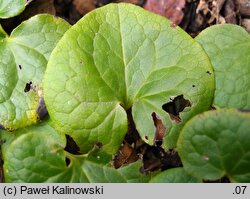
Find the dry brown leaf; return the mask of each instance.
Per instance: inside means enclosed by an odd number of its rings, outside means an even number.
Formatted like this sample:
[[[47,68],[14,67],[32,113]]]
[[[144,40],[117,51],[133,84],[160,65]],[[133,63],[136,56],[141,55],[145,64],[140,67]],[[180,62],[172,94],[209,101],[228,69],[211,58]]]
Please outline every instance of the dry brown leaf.
[[[154,112],[152,114],[152,119],[153,117],[154,124],[156,128],[154,140],[154,145],[159,146],[163,145],[162,144],[163,139],[167,131],[167,130],[159,116]]]
[[[182,20],[184,15],[183,10],[183,9],[185,6],[185,0],[147,0],[147,1],[144,6],[144,8],[150,11],[163,16],[169,19],[174,23],[178,25]]]
[[[239,5],[239,10],[241,15],[248,17],[250,17],[250,0],[237,0],[237,4]]]
[[[127,164],[134,162],[138,160],[138,156],[132,146],[126,142],[125,142],[120,149],[114,159],[114,163],[113,164],[115,168],[120,168],[122,165]]]
[[[250,19],[245,18],[245,19],[242,20],[242,24],[249,33],[250,33]]]
[[[80,14],[84,15],[89,12],[95,9],[96,7],[95,8],[95,4],[94,0],[73,0],[73,3],[76,9]]]
[[[197,16],[201,18],[204,18],[204,20],[199,20],[202,21],[202,25],[205,20],[206,20],[208,24],[213,24],[215,20],[217,24],[224,23],[225,23],[225,20],[220,13],[223,8],[223,7],[227,1],[225,0],[200,0],[198,5],[196,11]]]
[[[225,4],[223,12],[224,10],[224,16],[226,23],[230,23],[235,24],[237,23],[236,14],[236,6],[234,0],[227,0],[227,2]]]

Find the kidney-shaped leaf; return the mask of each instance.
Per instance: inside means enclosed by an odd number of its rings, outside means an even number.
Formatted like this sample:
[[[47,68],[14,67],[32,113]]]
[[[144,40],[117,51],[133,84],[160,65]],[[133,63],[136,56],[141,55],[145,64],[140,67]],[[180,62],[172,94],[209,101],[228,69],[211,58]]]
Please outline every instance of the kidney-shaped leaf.
[[[233,182],[250,182],[250,130],[250,113],[242,113],[235,110],[222,110],[216,111],[209,111],[196,116],[188,122],[182,130],[177,145],[179,154],[184,165],[185,170],[189,173],[200,178],[207,180],[217,180],[226,175]]]
[[[221,25],[216,25],[208,28],[201,32],[195,39],[200,43],[207,53],[212,63],[214,69],[216,86],[215,87],[215,92],[214,105],[218,107],[225,108],[223,107],[232,108],[250,108],[250,36],[242,27],[230,24],[225,24]]]
[[[7,137],[6,142],[2,146],[2,151],[4,163],[4,174],[6,182],[43,182],[47,180],[51,177],[59,174],[64,171],[66,166],[63,148],[65,144],[65,138],[64,140],[57,134],[53,128],[45,124],[41,124],[41,125],[25,128],[18,130],[11,134],[12,137],[10,137],[7,132]],[[2,130],[2,139],[5,140],[5,134]]]
[[[0,0],[0,18],[7,18],[15,16],[22,12],[24,10],[27,3],[27,0]]]
[[[34,123],[40,119],[46,112],[43,100],[42,84],[43,75],[51,52],[58,41],[70,26],[68,23],[61,19],[57,19],[50,15],[42,14],[43,15],[38,15],[24,22],[15,29],[13,31],[9,37],[0,27],[0,125],[9,130],[20,128]]]
[[[190,175],[182,168],[172,168],[174,169],[169,169],[165,171],[161,172],[152,178],[149,182],[154,183],[195,183],[202,182],[202,180],[198,180],[200,179],[194,177]]]
[[[153,144],[155,135],[155,123],[154,118],[159,118],[167,132],[162,132],[160,137],[164,140],[164,146],[174,147],[178,136],[178,130],[188,118],[199,112],[207,109],[211,103],[214,86],[214,78],[209,60],[199,44],[178,27],[172,26],[170,21],[136,6],[128,4],[109,4],[86,15],[79,21],[66,33],[53,52],[49,61],[44,80],[45,101],[51,118],[57,124],[60,131],[71,134],[83,151],[88,151],[96,141],[100,141],[109,151],[116,151],[127,130],[127,119],[126,112],[132,108],[132,114],[137,129],[143,139],[149,144]]]
[[[74,155],[64,151],[65,145],[66,145],[65,136],[61,136],[47,123],[42,123],[38,125],[20,129],[11,134],[1,131],[0,132],[1,139],[6,141],[2,146],[2,151],[4,163],[4,174],[6,182],[61,182],[139,182],[148,182],[151,175],[147,176],[140,173],[139,168],[143,165],[140,161],[121,168],[117,170],[109,166],[105,166],[100,162],[94,161],[94,159],[100,159],[100,157],[89,157],[89,154],[78,155]]]

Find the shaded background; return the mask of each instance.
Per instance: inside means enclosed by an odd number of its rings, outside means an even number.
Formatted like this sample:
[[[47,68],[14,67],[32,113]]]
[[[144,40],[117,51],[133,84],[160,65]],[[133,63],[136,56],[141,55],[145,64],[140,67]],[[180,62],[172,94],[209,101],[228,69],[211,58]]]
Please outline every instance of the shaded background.
[[[121,2],[132,3],[163,16],[173,21],[173,25],[178,25],[184,29],[189,34],[194,38],[201,31],[207,27],[216,24],[230,23],[242,26],[250,33],[250,0],[112,0],[31,0],[29,4],[26,8],[23,13],[18,16],[12,18],[0,20],[0,22],[6,32],[10,34],[13,29],[23,21],[39,13],[48,13],[62,18],[66,20],[71,24],[75,24],[82,16],[95,9],[109,3],[114,3]],[[147,145],[142,142],[138,149],[143,156],[144,168],[144,172],[156,170],[160,168],[164,170],[169,168],[181,166],[181,161],[176,151],[172,150],[166,152],[161,148]],[[118,168],[124,164],[136,161],[138,159],[136,151],[133,148],[130,143],[141,141],[139,134],[128,135],[125,139],[123,147],[120,149],[122,156],[117,155],[114,160],[114,164],[115,168]],[[74,153],[73,149],[77,149],[73,140],[69,137],[67,137],[68,144],[65,149],[66,150]],[[0,156],[0,182],[3,182],[2,161]],[[133,123],[128,128],[133,132],[137,132]],[[228,178],[223,178],[216,182],[229,182]],[[128,117],[132,117],[130,112]]]
[[[109,3],[116,3],[121,2],[132,3],[163,16],[171,20],[176,24],[180,26],[193,37],[194,37],[203,29],[214,24],[230,23],[243,26],[250,33],[250,0],[31,0],[29,4],[21,15],[16,17],[4,20],[0,20],[0,22],[5,30],[9,33],[18,25],[23,21],[39,13],[49,13],[63,18],[71,24],[76,23],[82,16],[95,9]]]

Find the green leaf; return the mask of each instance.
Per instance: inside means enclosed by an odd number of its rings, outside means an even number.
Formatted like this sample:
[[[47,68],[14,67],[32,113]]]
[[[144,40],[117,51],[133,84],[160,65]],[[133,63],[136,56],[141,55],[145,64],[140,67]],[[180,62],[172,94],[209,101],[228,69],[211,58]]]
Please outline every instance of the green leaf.
[[[155,174],[156,173],[151,173],[146,175],[141,173],[140,171],[142,166],[142,162],[141,161],[137,161],[137,162],[129,164],[126,166],[122,167],[117,170],[123,177],[126,181],[126,182],[131,183],[144,183],[149,182],[149,181]]]
[[[0,42],[2,42],[7,35],[7,34],[3,29],[0,23]]]
[[[27,0],[0,0],[0,18],[9,18],[15,16],[19,14],[24,10],[26,5],[27,5]]]
[[[250,146],[249,142],[250,138],[250,113],[243,113],[236,110],[225,110],[221,109],[216,111],[209,111],[194,117],[186,124],[181,133],[177,144],[179,153],[185,169],[190,174],[206,180],[217,180],[226,175],[232,182],[250,182]]]
[[[61,133],[69,133],[78,144],[83,152],[88,151],[96,141],[102,142],[107,151],[114,153],[120,145],[127,130],[127,119],[126,112],[132,108],[132,114],[136,127],[144,141],[152,145],[154,141],[155,129],[152,113],[155,112],[162,120],[167,130],[163,143],[164,147],[174,147],[179,134],[179,130],[190,117],[209,108],[213,97],[214,81],[213,73],[208,75],[207,71],[213,72],[208,58],[198,43],[193,40],[188,34],[178,27],[172,27],[170,21],[162,17],[149,12],[139,7],[129,4],[109,4],[86,15],[71,28],[60,41],[51,55],[44,79],[44,95],[47,108],[52,119]],[[180,115],[182,121],[178,123],[170,117],[168,113],[161,107],[176,97],[182,96],[191,103],[191,107],[187,107]]]
[[[0,123],[5,129],[10,130],[18,129],[37,122],[44,113],[44,106],[42,84],[43,75],[51,52],[59,40],[70,26],[68,23],[61,19],[45,14],[40,14],[24,22],[14,29],[9,37],[0,27]]]
[[[154,183],[195,183],[202,182],[202,180],[200,180],[190,175],[182,168],[172,168],[174,169],[169,169],[165,171],[161,172],[152,178],[149,182]]]
[[[207,53],[212,63],[214,69],[216,86],[215,92],[214,105],[217,107],[225,108],[223,107],[232,108],[250,108],[250,49],[250,35],[242,27],[230,24],[225,24],[219,25],[212,26],[206,29],[199,34],[195,39],[200,43]]]
[[[94,154],[73,155],[63,150],[66,144],[65,136],[61,136],[47,123],[44,122],[35,126],[31,126],[16,131],[11,134],[0,130],[1,139],[6,140],[6,141],[2,146],[2,151],[4,163],[4,174],[6,182],[61,182],[59,183],[66,182],[148,182],[151,175],[147,176],[140,173],[139,169],[142,165],[142,162],[137,162],[117,170],[107,165],[100,164],[93,161],[93,157],[88,157]],[[67,166],[66,162],[70,163]]]
[[[6,142],[2,146],[2,151],[4,163],[4,174],[6,182],[44,182],[51,176],[57,175],[64,171],[66,166],[63,149],[65,145],[65,139],[63,140],[55,131],[55,130],[48,125],[44,124],[39,125],[21,129],[12,134],[11,140],[8,134],[7,137]],[[2,139],[6,138],[3,134]]]

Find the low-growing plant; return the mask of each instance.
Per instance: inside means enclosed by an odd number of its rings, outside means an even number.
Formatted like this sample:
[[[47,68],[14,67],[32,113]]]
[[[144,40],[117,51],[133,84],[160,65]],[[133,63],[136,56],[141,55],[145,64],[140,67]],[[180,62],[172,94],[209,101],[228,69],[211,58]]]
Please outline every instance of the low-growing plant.
[[[7,18],[15,16],[22,12],[25,8],[25,7],[29,2],[29,0],[0,0],[0,18]]]
[[[6,182],[200,182],[208,180],[214,181],[226,177],[232,182],[250,182],[250,114],[247,110],[250,106],[250,36],[244,29],[235,25],[217,25],[206,29],[193,39],[183,30],[167,19],[130,4],[109,4],[86,15],[71,27],[67,22],[49,15],[38,15],[21,24],[8,36],[1,27],[0,32],[0,84],[0,119],[3,167]],[[158,160],[150,160],[160,164],[171,161],[168,154],[179,154],[181,163],[167,167],[146,168],[146,154],[135,150],[139,146],[152,147],[159,155]],[[127,140],[132,137],[137,137],[128,144]]]

